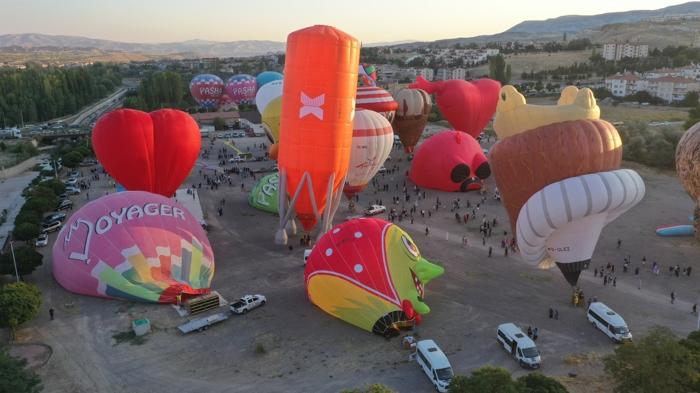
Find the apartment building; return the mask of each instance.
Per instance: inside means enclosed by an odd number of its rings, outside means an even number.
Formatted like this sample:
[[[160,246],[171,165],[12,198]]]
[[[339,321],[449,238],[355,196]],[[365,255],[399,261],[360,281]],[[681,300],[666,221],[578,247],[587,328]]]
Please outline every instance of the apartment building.
[[[626,57],[631,58],[641,58],[648,57],[649,46],[645,44],[615,43],[606,43],[603,47],[603,51],[602,55],[605,60],[614,61],[620,60]]]

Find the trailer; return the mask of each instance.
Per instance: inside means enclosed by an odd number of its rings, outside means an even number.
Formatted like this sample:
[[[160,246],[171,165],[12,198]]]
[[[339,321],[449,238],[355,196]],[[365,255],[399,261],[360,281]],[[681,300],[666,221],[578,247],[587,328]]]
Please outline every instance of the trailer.
[[[229,313],[218,313],[209,316],[192,320],[177,327],[184,334],[196,331],[200,332],[208,329],[208,327],[212,325],[223,321],[229,319]]]

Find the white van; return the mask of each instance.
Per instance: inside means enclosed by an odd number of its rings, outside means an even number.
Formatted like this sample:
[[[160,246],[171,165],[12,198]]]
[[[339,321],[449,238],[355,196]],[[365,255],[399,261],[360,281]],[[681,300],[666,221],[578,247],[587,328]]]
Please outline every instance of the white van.
[[[615,342],[620,343],[627,340],[632,340],[632,335],[626,323],[622,317],[604,304],[600,302],[592,302],[589,307],[587,314],[587,318],[594,326],[602,331]]]
[[[433,340],[420,340],[416,346],[416,361],[423,370],[435,387],[437,391],[443,393],[448,391],[449,384],[454,375],[452,368],[446,356]]]
[[[521,367],[529,367],[534,369],[539,368],[541,362],[541,358],[538,350],[533,340],[521,331],[522,330],[513,323],[505,323],[498,326],[497,333],[497,340],[502,347],[518,361]]]

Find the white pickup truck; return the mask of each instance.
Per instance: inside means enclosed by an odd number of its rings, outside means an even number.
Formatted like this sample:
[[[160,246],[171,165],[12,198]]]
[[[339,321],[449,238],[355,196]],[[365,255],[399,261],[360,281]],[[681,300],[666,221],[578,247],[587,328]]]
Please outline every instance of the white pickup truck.
[[[262,306],[266,303],[266,297],[257,293],[256,295],[246,295],[244,296],[234,303],[230,305],[230,309],[232,313],[237,314],[244,314],[253,309]]]

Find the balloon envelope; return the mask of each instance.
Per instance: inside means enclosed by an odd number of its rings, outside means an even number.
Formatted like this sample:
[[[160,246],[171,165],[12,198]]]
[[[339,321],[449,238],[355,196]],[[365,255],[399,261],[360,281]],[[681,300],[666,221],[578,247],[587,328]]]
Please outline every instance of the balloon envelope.
[[[259,210],[271,213],[278,213],[278,193],[279,173],[277,172],[267,175],[260,179],[260,180],[250,192],[248,200],[249,204]]]
[[[201,146],[201,135],[198,125],[190,115],[181,111],[170,109],[158,110],[150,113],[129,109],[119,109],[102,116],[97,122],[92,133],[92,144],[98,159],[108,173],[128,190],[139,190],[157,193],[168,197],[172,196],[189,174],[199,154]]]
[[[196,102],[201,106],[207,108],[213,108],[218,106],[220,98],[224,90],[224,83],[222,79],[215,75],[209,74],[201,74],[194,77],[189,84],[189,90]]]
[[[356,109],[353,123],[353,134],[349,167],[344,188],[345,195],[349,198],[362,191],[383,165],[390,153],[393,145],[393,133],[391,125],[388,120],[376,112],[363,109]]]
[[[228,95],[237,105],[244,104],[253,104],[257,90],[257,85],[255,77],[247,74],[238,74],[229,78],[224,89]]]
[[[412,153],[422,134],[427,123],[428,117],[432,108],[432,102],[429,95],[424,91],[420,89],[401,89],[393,96],[398,105],[392,125],[395,133],[399,136],[404,149],[408,153]]]
[[[272,144],[279,142],[280,121],[282,108],[282,97],[275,98],[266,106],[261,118],[262,123],[269,138]]]
[[[462,191],[477,190],[481,188],[481,180],[486,179],[491,173],[489,165],[481,147],[477,141],[469,135],[458,131],[443,131],[428,138],[419,146],[411,163],[409,178],[413,183],[420,187],[445,191]]]
[[[282,96],[283,90],[283,80],[278,80],[269,83],[263,86],[257,91],[255,99],[256,107],[260,114],[263,114],[268,104],[273,100],[278,98]]]
[[[211,246],[201,226],[188,210],[173,200],[151,193],[136,191],[127,191],[108,195],[88,203],[70,217],[58,235],[53,248],[52,268],[55,279],[67,290],[84,295],[152,302],[175,303],[180,295],[197,295],[209,292],[210,283],[214,273],[214,259]]]
[[[281,73],[273,71],[264,71],[256,76],[256,81],[258,88],[263,86],[270,82],[283,79],[283,75]]]
[[[392,121],[398,105],[394,100],[390,93],[383,89],[375,86],[362,86],[357,88],[356,107],[359,108],[371,110],[379,113],[384,116],[390,121]]]
[[[387,336],[395,334],[399,329],[412,326],[431,309],[425,303],[425,284],[444,273],[444,269],[423,258],[418,248],[409,235],[396,225],[379,219],[368,218],[351,220],[338,225],[321,237],[314,247],[307,261],[305,272],[306,289],[309,300],[321,309],[337,318],[368,331]]]

